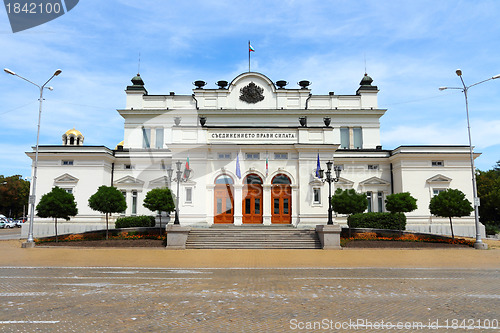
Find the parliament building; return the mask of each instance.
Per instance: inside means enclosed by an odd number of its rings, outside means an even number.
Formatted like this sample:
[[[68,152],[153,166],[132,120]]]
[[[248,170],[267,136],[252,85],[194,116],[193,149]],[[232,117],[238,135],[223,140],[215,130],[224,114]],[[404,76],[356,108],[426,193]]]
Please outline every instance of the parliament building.
[[[230,81],[217,81],[217,87],[208,88],[204,81],[196,81],[192,94],[178,95],[173,92],[163,95],[150,95],[140,75],[135,76],[126,90],[126,106],[117,110],[124,120],[123,141],[114,147],[84,145],[84,135],[74,128],[62,135],[62,145],[40,145],[36,202],[56,185],[74,194],[80,213],[69,221],[59,221],[59,234],[85,231],[105,228],[105,216],[88,208],[88,198],[102,185],[112,185],[122,191],[127,203],[127,210],[111,217],[158,214],[143,207],[143,200],[147,192],[156,187],[169,187],[175,195],[179,185],[179,218],[181,226],[208,227],[218,224],[244,225],[249,224],[273,225],[290,224],[298,228],[312,228],[327,222],[328,208],[328,184],[316,176],[318,158],[322,169],[326,169],[326,162],[330,161],[341,170],[340,179],[332,185],[332,193],[338,188],[354,190],[368,194],[368,211],[384,213],[387,194],[409,192],[417,199],[418,209],[407,214],[407,230],[440,234],[450,234],[449,220],[430,215],[428,207],[431,197],[448,188],[461,189],[472,203],[471,169],[468,146],[416,145],[385,149],[380,142],[380,120],[387,110],[379,107],[377,101],[378,88],[367,74],[362,77],[359,88],[351,95],[314,95],[307,80],[292,86],[282,80],[274,82],[259,72],[246,72]],[[455,235],[475,236],[474,217],[454,219]],[[35,217],[34,236],[38,237],[55,234],[52,220]],[[170,181],[168,170],[173,169],[174,179],[179,165],[182,173],[179,183]],[[335,222],[346,226],[346,216],[335,215]],[[35,151],[27,153],[34,161]],[[191,171],[186,178],[186,166]]]

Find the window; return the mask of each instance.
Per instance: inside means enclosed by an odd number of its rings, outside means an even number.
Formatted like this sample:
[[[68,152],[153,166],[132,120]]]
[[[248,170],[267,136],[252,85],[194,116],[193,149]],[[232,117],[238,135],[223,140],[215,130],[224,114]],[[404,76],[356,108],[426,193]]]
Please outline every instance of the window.
[[[440,167],[444,166],[444,161],[440,160],[438,161],[432,161],[432,167]]]
[[[366,195],[367,195],[367,199],[368,203],[367,210],[368,212],[372,212],[373,211],[372,202],[372,192],[367,192]]]
[[[319,188],[313,188],[313,204],[321,204],[321,189]]]
[[[137,198],[138,194],[137,191],[132,191],[132,215],[136,215],[137,213]]]
[[[288,153],[274,153],[274,159],[277,160],[287,160],[288,158]]]
[[[125,200],[126,203],[127,197],[127,192],[125,191],[121,191],[122,194]],[[126,211],[125,210],[120,213],[123,215],[125,215]]]
[[[192,203],[192,189],[191,187],[187,187],[185,193],[185,202],[188,203]]]
[[[384,210],[384,205],[383,192],[379,191],[377,194],[378,208],[378,212],[383,212]]]
[[[132,165],[130,164],[125,164],[124,167],[124,169],[132,169]]]
[[[151,129],[142,128],[143,138],[143,148],[149,148],[152,146],[150,145],[151,139]]]
[[[231,153],[218,153],[218,159],[225,160],[230,160],[231,158]]]
[[[437,188],[433,189],[433,196],[435,196],[442,192],[446,190],[447,189],[441,188]]]
[[[368,170],[377,170],[379,169],[379,165],[368,165]]]
[[[155,148],[159,149],[163,148],[164,136],[164,130],[163,128],[159,128],[157,129],[156,130],[156,135]]]
[[[245,155],[245,159],[250,160],[259,160],[260,158],[260,153],[246,153]]]
[[[355,149],[361,149],[363,145],[362,130],[362,128],[353,128],[353,144]]]
[[[73,194],[73,189],[71,188],[61,188],[64,190],[68,193],[71,194]]]
[[[343,149],[347,149],[350,147],[349,132],[349,128],[345,127],[341,127],[343,128],[340,128],[340,135],[341,143],[340,147]]]
[[[62,165],[74,165],[74,161],[72,160],[63,160],[62,163]]]

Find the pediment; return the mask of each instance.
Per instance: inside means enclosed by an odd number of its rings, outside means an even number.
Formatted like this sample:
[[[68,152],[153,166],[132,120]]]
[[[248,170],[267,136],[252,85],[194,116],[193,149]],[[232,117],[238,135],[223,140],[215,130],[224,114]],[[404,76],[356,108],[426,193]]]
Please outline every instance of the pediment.
[[[138,179],[131,176],[127,176],[114,181],[114,184],[121,185],[143,185],[144,183],[144,181]]]
[[[342,186],[347,187],[351,186],[351,188],[354,184],[354,182],[345,178],[341,177],[340,177],[338,182],[334,183],[338,186]]]
[[[165,187],[168,183],[169,185],[169,180],[167,176],[163,176],[149,182],[149,184],[155,186],[159,186],[164,185]]]
[[[428,179],[427,178],[427,183],[447,183],[451,182],[452,179],[441,174],[438,174],[434,176]]]
[[[365,180],[361,182],[360,181],[360,185],[365,186],[389,186],[390,184],[391,183],[378,177],[372,177],[370,178]]]
[[[79,179],[67,173],[64,174],[54,179],[54,183],[56,184],[67,183],[76,183],[80,180]]]

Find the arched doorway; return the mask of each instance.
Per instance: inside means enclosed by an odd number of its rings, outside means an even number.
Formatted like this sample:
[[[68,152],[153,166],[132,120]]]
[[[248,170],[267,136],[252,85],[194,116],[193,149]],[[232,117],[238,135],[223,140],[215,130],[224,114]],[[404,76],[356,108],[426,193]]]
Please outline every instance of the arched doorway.
[[[262,185],[262,180],[257,174],[251,174],[244,178],[244,187],[242,209],[243,207],[243,218],[242,222],[245,224],[261,224],[263,220],[262,217],[262,201],[263,194]]]
[[[272,213],[271,222],[274,224],[291,224],[291,182],[289,177],[283,174],[278,174],[271,180],[272,186],[271,196],[272,204]]]
[[[230,224],[234,222],[234,202],[233,195],[234,191],[233,184],[234,184],[233,180],[230,176],[226,175],[221,175],[215,180],[214,199],[214,223],[223,224]]]

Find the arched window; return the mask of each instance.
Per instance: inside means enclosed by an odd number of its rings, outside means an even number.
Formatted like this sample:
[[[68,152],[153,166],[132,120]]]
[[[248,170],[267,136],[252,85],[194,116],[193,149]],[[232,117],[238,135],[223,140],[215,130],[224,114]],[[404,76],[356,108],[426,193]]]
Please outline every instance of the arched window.
[[[221,175],[215,180],[215,184],[225,184],[230,185],[234,184],[234,182],[232,178],[230,176],[226,175]]]
[[[244,183],[248,185],[255,184],[257,185],[258,184],[262,185],[262,180],[258,175],[254,174],[249,174],[245,179]]]
[[[275,176],[272,181],[272,184],[277,184],[275,185],[282,184],[291,184],[291,182],[289,177],[283,174],[279,174]]]
[[[74,139],[75,139],[72,135],[70,138],[70,145],[74,145]]]

